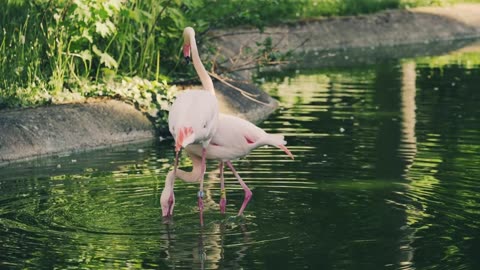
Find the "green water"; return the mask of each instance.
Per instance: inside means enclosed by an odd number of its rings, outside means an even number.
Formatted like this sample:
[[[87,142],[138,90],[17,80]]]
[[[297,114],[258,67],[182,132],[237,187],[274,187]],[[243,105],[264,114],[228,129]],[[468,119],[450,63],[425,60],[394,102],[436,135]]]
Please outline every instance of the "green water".
[[[162,221],[159,199],[165,177],[173,162],[173,141],[167,140],[36,160],[0,167],[0,267],[7,269],[77,269],[184,269],[480,269],[480,68],[476,65],[465,65],[452,55],[446,63],[432,65],[435,59],[385,61],[372,65],[314,70],[302,69],[291,72],[288,77],[265,77],[264,88],[280,101],[282,108],[260,125],[268,131],[285,133],[295,160],[289,160],[279,149],[269,148],[258,149],[245,159],[233,163],[253,192],[253,197],[242,218],[234,218],[243,200],[243,192],[230,171],[226,171],[227,199],[227,215],[219,214],[219,186],[217,165],[212,161],[207,165],[205,226],[200,228],[196,206],[197,185],[177,182],[175,190],[176,204],[173,221]],[[184,156],[180,166],[188,169],[189,161]]]

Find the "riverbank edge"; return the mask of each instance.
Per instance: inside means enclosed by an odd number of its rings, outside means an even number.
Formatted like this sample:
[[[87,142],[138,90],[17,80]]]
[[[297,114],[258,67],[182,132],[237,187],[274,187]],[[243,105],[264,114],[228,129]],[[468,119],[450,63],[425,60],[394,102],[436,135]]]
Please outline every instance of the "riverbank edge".
[[[271,39],[271,45],[276,52],[284,53],[290,52],[297,56],[301,61],[310,62],[333,62],[329,59],[339,55],[338,51],[353,50],[368,52],[371,57],[375,58],[375,50],[385,48],[391,52],[397,47],[413,45],[422,45],[424,53],[430,45],[434,54],[449,52],[436,49],[435,43],[480,38],[480,4],[470,3],[472,4],[461,4],[445,7],[424,7],[401,10],[387,10],[372,14],[365,15],[324,18],[285,24],[280,26],[267,27],[261,31],[255,28],[243,29],[216,30],[209,33],[209,41],[217,45],[215,52],[218,59],[219,70],[232,71],[238,70],[243,78],[248,78],[252,76],[252,71],[248,67],[254,68],[257,63],[251,63],[252,59],[248,52],[262,50],[265,39]]]
[[[262,33],[256,29],[237,29],[233,31],[214,31],[209,35],[218,49],[218,54],[228,58],[239,57],[245,47],[252,46],[268,37],[272,38],[272,43],[280,50],[294,50],[299,53],[309,53],[319,50],[386,46],[421,43],[445,40],[453,40],[480,37],[480,4],[464,4],[451,7],[427,8],[419,8],[408,10],[390,10],[368,15],[337,17],[266,28]],[[154,139],[156,132],[147,117],[130,105],[116,100],[103,100],[84,103],[57,105],[15,110],[3,110],[0,115],[0,166],[15,161],[29,159],[36,157],[106,147],[118,144]],[[278,102],[252,84],[241,82],[233,82],[234,86],[239,87],[257,97],[262,102],[256,102],[231,87],[221,82],[216,82],[215,86],[219,94],[222,111],[242,117],[254,122],[258,122],[264,119],[278,107]]]

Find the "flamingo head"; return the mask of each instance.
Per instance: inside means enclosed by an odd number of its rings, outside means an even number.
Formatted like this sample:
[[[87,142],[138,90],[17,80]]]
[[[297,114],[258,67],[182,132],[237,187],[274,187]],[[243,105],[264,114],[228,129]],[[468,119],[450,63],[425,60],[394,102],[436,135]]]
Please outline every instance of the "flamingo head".
[[[162,216],[165,217],[169,217],[173,215],[173,211],[175,203],[175,198],[174,194],[173,189],[164,189],[162,192],[161,199],[160,199],[162,211]]]
[[[184,30],[183,34],[184,40],[183,51],[184,57],[187,63],[188,64],[191,58],[190,53],[191,55],[191,38],[195,36],[195,33],[193,28],[191,27],[186,27]]]

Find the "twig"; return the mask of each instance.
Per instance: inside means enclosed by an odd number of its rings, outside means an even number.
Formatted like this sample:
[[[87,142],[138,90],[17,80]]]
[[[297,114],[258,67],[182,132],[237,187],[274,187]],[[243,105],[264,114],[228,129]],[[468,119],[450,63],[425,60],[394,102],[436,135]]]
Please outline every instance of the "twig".
[[[228,86],[238,91],[244,95],[252,97],[256,97],[259,95],[253,94],[252,94],[233,85],[228,82],[217,74],[212,72],[208,72],[210,76],[211,76]]]
[[[211,76],[228,86],[238,91],[246,98],[260,104],[271,107],[272,105],[268,103],[263,102],[253,97],[258,97],[258,95],[252,94],[241,89],[229,83],[224,79],[217,74],[212,72],[208,72],[210,76]]]

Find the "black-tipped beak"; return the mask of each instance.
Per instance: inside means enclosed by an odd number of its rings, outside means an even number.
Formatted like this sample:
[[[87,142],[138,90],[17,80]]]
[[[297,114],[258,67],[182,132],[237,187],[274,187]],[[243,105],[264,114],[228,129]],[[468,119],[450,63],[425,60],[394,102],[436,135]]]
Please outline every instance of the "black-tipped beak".
[[[189,64],[190,60],[191,48],[190,44],[184,44],[183,47],[183,54],[187,64]]]

